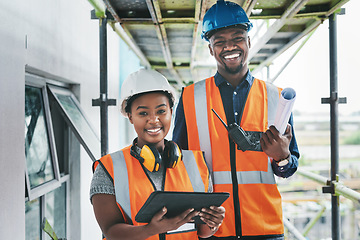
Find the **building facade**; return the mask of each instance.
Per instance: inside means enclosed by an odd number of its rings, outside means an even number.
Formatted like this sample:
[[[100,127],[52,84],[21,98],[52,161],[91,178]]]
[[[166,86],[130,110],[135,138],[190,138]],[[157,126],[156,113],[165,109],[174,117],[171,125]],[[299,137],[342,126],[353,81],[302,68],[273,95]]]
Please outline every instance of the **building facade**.
[[[0,179],[2,183],[0,187],[0,239],[50,239],[41,229],[45,217],[60,238],[75,239],[101,239],[101,233],[94,216],[89,197],[89,190],[92,174],[92,160],[99,158],[100,148],[100,108],[92,106],[92,99],[99,99],[99,21],[90,19],[92,6],[86,1],[44,1],[0,1],[0,14],[2,18],[0,25],[0,100],[0,134]],[[119,65],[120,39],[112,29],[108,26],[108,97],[117,99],[119,95],[120,81]],[[117,106],[110,106],[109,111],[109,152],[114,151],[128,144],[128,133],[120,132],[127,123],[122,119]]]

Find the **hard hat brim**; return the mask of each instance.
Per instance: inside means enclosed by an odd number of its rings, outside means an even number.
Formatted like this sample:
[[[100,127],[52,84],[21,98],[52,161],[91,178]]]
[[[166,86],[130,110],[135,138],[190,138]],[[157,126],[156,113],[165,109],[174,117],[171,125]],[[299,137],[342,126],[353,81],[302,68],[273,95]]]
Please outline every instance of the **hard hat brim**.
[[[168,92],[171,99],[174,99],[175,99],[175,92],[174,88],[170,85],[168,81],[163,75],[158,72],[154,70],[148,69],[141,69],[132,73],[126,78],[122,85],[121,90],[121,96],[120,100],[121,106],[121,111],[122,115],[126,117],[127,113],[125,109],[127,105],[127,101],[133,96],[144,93],[148,93],[157,91]],[[173,100],[174,104],[175,100]]]
[[[172,92],[168,90],[155,90],[153,91],[147,91],[135,94],[128,97],[127,99],[123,99],[121,102],[121,112],[123,116],[127,117],[127,113],[129,112],[128,106],[137,98],[145,94],[152,93],[157,93],[157,92],[165,94],[169,99],[170,108],[172,108],[174,106],[175,102],[175,92]]]
[[[253,26],[248,26],[248,24],[236,24],[232,25],[221,27],[214,29],[202,34],[202,38],[208,41],[210,40],[211,36],[213,36],[216,32],[224,30],[229,28],[236,27],[246,30],[248,32],[251,28]]]

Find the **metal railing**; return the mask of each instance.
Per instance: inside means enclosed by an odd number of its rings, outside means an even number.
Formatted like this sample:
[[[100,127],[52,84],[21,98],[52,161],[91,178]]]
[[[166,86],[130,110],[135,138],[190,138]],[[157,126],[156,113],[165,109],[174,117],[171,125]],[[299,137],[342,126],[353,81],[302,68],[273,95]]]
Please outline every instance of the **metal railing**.
[[[353,201],[360,203],[360,193],[352,189],[347,187],[341,182],[340,183],[338,177],[336,181],[331,181],[324,177],[316,174],[312,172],[303,170],[298,168],[297,173],[307,178],[317,182],[323,185],[329,186],[333,186],[334,188],[334,193],[332,194],[343,196]]]
[[[341,182],[339,182],[339,177],[334,181],[329,180],[325,177],[306,170],[298,169],[296,173],[306,178],[314,181],[322,185],[323,185],[323,193],[330,193],[336,196],[342,196],[357,203],[360,203],[360,193],[346,186]],[[321,217],[326,209],[324,205],[320,210],[315,216],[305,227],[302,233],[287,219],[284,216],[284,225],[290,233],[292,233],[296,239],[303,240],[307,239],[306,237],[311,229]],[[328,192],[327,188],[328,189],[333,189],[333,192]]]

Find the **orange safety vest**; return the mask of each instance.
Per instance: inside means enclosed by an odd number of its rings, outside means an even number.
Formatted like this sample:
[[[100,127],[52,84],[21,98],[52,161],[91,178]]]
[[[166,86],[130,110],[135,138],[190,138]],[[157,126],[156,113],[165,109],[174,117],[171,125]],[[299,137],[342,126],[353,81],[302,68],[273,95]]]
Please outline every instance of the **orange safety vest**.
[[[131,145],[119,151],[104,156],[99,160],[94,163],[93,170],[100,164],[102,165],[112,178],[114,185],[117,204],[126,222],[136,226],[145,224],[139,223],[135,221],[135,216],[152,192],[155,191],[154,187],[144,171],[140,162],[130,154]],[[183,160],[178,163],[175,168],[167,168],[164,187],[164,191],[207,192],[209,187],[209,172],[201,151],[192,151],[182,150]],[[198,239],[196,231],[186,232],[166,234],[166,240],[183,240]],[[159,235],[155,235],[147,239],[159,239]]]
[[[182,98],[187,129],[188,143],[188,149],[205,151],[205,157],[214,181],[214,192],[228,192],[232,195],[223,205],[226,210],[226,216],[219,230],[214,235],[218,237],[236,236],[235,221],[231,168],[230,161],[230,150],[228,134],[221,122],[210,109],[214,109],[225,122],[226,117],[219,89],[215,84],[214,77],[212,77],[189,86],[184,89]],[[283,234],[282,209],[281,197],[276,184],[269,157],[262,151],[243,151],[236,149],[236,172],[238,184],[238,195],[240,203],[241,231],[242,236],[257,236]],[[240,125],[245,131],[260,132],[265,132],[274,121],[278,102],[281,90],[273,85],[255,78],[245,104]]]

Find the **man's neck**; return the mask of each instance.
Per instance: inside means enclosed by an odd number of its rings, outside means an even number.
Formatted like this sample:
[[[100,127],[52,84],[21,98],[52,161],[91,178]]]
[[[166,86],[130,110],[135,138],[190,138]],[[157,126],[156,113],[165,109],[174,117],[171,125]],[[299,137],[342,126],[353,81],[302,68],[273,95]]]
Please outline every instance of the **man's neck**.
[[[219,72],[220,75],[229,83],[235,88],[236,87],[243,81],[245,80],[247,75],[248,69],[245,70],[247,71],[242,71],[238,73],[234,74],[231,74],[227,72]]]

